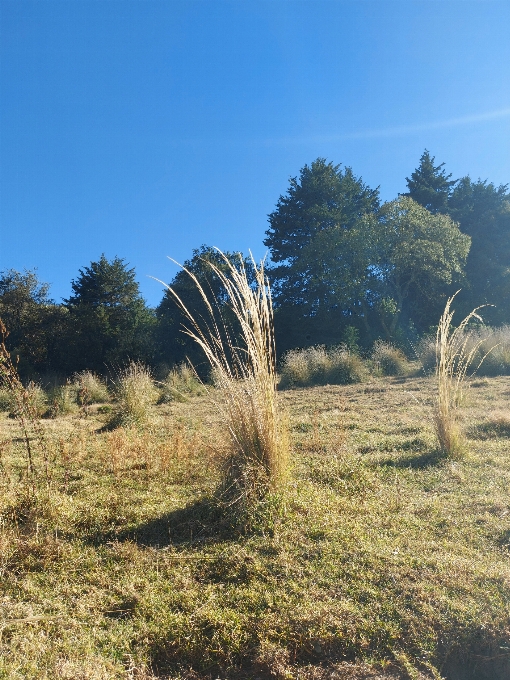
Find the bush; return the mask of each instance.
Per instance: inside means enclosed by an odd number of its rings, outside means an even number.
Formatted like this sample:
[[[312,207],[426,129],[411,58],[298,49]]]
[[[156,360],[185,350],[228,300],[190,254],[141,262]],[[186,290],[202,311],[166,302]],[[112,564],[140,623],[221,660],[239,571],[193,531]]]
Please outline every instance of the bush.
[[[73,385],[67,384],[68,385],[54,387],[48,390],[47,400],[50,406],[44,414],[47,417],[54,418],[71,413],[76,411],[76,390]]]
[[[95,403],[101,404],[106,403],[111,399],[106,385],[101,378],[91,371],[83,371],[74,375],[73,380],[76,390],[77,400],[80,406],[84,406]]]
[[[409,363],[403,352],[392,344],[379,340],[374,343],[374,345],[371,358],[377,370],[384,376],[401,376],[409,373],[410,367]]]
[[[152,405],[156,402],[158,394],[153,381],[150,369],[140,362],[132,362],[120,372],[115,383],[115,392],[117,403],[110,421],[110,426],[128,426],[145,424],[149,419]]]
[[[13,406],[13,398],[10,390],[6,388],[0,388],[0,412],[8,412],[12,410]]]
[[[192,367],[185,363],[183,363],[171,369],[164,380],[160,383],[161,395],[159,401],[161,403],[167,403],[173,401],[186,401],[188,396],[198,395],[203,394],[205,390],[204,386],[197,377],[195,372]]]
[[[331,384],[349,384],[361,382],[368,376],[368,370],[361,358],[356,354],[349,351],[344,344],[330,349],[320,346],[297,350],[292,350],[285,355],[282,361],[280,387],[284,388]]]

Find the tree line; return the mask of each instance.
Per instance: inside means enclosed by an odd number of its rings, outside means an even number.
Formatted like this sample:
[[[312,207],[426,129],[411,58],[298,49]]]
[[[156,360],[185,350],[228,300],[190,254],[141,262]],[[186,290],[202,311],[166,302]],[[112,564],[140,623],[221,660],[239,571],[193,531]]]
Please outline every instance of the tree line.
[[[286,194],[280,196],[270,216],[265,241],[270,257],[267,269],[273,292],[277,346],[280,354],[292,348],[323,344],[369,345],[380,337],[400,345],[415,339],[436,324],[448,296],[460,288],[459,315],[483,304],[495,305],[484,311],[484,318],[492,325],[510,324],[510,194],[507,186],[465,177],[454,180],[426,149],[416,170],[407,179],[407,192],[388,202],[381,203],[378,189],[369,188],[351,169],[319,158],[302,168],[298,177],[291,178]],[[135,358],[149,364],[170,366],[189,359],[200,369],[204,358],[182,330],[182,314],[168,291],[155,309],[149,308],[141,296],[134,272],[120,256],[110,261],[104,255],[79,271],[69,298],[57,304],[50,298],[48,285],[39,281],[35,272],[8,270],[0,273],[0,315],[10,332],[6,345],[19,360],[20,374],[29,377],[51,372],[68,375],[86,368],[103,374]],[[235,319],[230,317],[226,293],[220,280],[206,263],[213,262],[221,271],[226,265],[214,248],[202,245],[185,264],[208,291],[216,313],[224,319],[236,335]],[[205,315],[204,303],[190,277],[181,270],[169,283],[196,318]],[[247,257],[239,253],[225,253],[232,263],[249,267]]]

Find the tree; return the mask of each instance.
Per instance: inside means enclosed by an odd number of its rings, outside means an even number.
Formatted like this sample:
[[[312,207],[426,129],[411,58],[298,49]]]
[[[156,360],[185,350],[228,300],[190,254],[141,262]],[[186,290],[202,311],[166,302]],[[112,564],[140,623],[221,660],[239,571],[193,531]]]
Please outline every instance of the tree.
[[[26,270],[22,273],[11,269],[0,273],[0,315],[9,333],[7,344],[8,348],[19,360],[19,369],[22,375],[29,375],[49,368],[52,340],[55,334],[50,325],[58,327],[61,316],[60,310],[48,296],[49,285],[39,281],[35,270]]]
[[[220,330],[226,325],[230,329],[231,339],[235,343],[240,331],[234,315],[230,311],[227,292],[219,277],[214,272],[210,264],[228,275],[228,267],[220,253],[212,247],[203,245],[198,249],[194,249],[192,258],[184,262],[184,268],[179,271],[169,285],[197,321],[201,319],[210,324],[210,318],[204,301],[195,282],[187,272],[193,275],[207,294]],[[166,288],[162,300],[156,310],[157,324],[157,357],[159,361],[171,366],[189,360],[204,380],[209,372],[209,365],[203,352],[192,339],[183,332],[186,325],[186,320],[174,297]],[[236,268],[243,262],[249,278],[253,276],[251,263],[239,253],[226,252],[225,255]]]
[[[468,175],[460,180],[451,195],[448,208],[451,216],[460,223],[461,230],[472,238],[472,246],[467,260],[466,273],[470,288],[464,294],[465,305],[468,311],[474,307],[486,303],[492,303],[497,307],[485,310],[484,318],[493,323],[510,323],[510,193],[507,185],[496,186],[492,183],[480,180],[473,182]]]
[[[297,344],[338,341],[339,334],[346,322],[352,325],[352,316],[360,313],[359,298],[366,274],[368,245],[365,219],[367,215],[376,215],[379,205],[378,190],[369,189],[351,170],[318,158],[310,166],[304,165],[298,178],[291,178],[287,194],[279,198],[275,210],[269,216],[269,226],[264,244],[269,247],[272,261],[271,274],[277,306],[276,325],[280,349]]]
[[[372,282],[373,306],[389,339],[393,337],[402,313],[421,330],[425,330],[435,322],[454,281],[460,282],[471,242],[470,237],[462,233],[450,217],[440,214],[433,214],[410,198],[403,196],[382,206],[379,217],[378,246],[374,251],[379,254],[372,268]]]
[[[147,307],[139,291],[139,286],[135,279],[134,269],[128,269],[124,259],[117,257],[109,262],[103,253],[99,260],[79,271],[80,275],[72,284],[73,295],[64,301],[69,313],[69,352],[64,362],[69,370],[89,369],[101,372],[108,367],[120,365],[130,359],[150,360],[150,337],[154,324],[154,315]]]
[[[403,195],[411,198],[432,213],[442,213],[446,214],[448,211],[448,201],[454,186],[458,180],[450,180],[451,174],[447,175],[443,169],[444,163],[434,166],[435,157],[431,157],[429,152],[426,148],[420,159],[420,164],[416,170],[412,173],[411,178],[406,178],[407,184],[409,191]]]

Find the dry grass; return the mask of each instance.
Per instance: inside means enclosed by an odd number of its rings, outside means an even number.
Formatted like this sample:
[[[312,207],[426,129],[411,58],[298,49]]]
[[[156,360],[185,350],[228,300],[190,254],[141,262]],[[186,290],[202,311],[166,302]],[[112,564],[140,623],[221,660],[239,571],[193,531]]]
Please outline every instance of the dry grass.
[[[196,285],[210,316],[206,319],[195,319],[174,291],[170,290],[187,320],[188,326],[185,332],[201,347],[210,364],[216,388],[211,394],[229,432],[229,451],[225,466],[221,495],[222,501],[232,511],[235,521],[246,527],[251,524],[257,507],[268,501],[271,495],[281,490],[288,467],[288,446],[285,424],[279,411],[277,400],[273,314],[269,285],[265,275],[263,262],[258,266],[252,258],[255,286],[251,288],[241,257],[237,268],[220,252],[225,262],[225,271],[206,261],[225,288],[231,310],[240,330],[241,345],[237,345],[237,333],[226,325],[218,326],[214,309],[206,293],[193,273],[186,270]]]
[[[140,362],[131,362],[126,368],[120,371],[114,383],[114,389],[117,403],[109,426],[120,426],[145,425],[149,420],[152,406],[157,399],[158,395],[150,369]]]
[[[160,390],[160,403],[168,403],[174,401],[181,401],[185,402],[191,396],[204,394],[206,389],[202,382],[200,381],[192,367],[188,364],[182,363],[169,371],[165,379],[157,384]]]
[[[450,309],[456,295],[448,299],[439,323],[436,336],[436,365],[437,397],[434,416],[435,427],[440,450],[443,455],[453,458],[457,458],[462,455],[464,447],[463,439],[458,425],[457,410],[465,389],[467,373],[470,368],[476,370],[483,361],[485,356],[480,359],[477,367],[473,365],[482,343],[481,337],[472,342],[472,335],[469,331],[468,326],[473,320],[482,321],[477,308],[462,320],[458,327],[453,327],[452,322],[454,311]],[[487,354],[492,350],[488,349]]]
[[[410,371],[410,364],[405,355],[401,350],[390,343],[379,340],[374,343],[371,358],[376,370],[382,375],[387,376],[402,376],[407,375]]]
[[[77,400],[80,406],[85,407],[91,404],[102,404],[110,402],[110,395],[106,385],[100,377],[92,372],[86,370],[73,375],[73,383],[77,392]]]
[[[281,363],[280,373],[281,377],[280,384],[282,388],[332,384],[349,384],[361,382],[367,379],[369,372],[362,359],[356,354],[348,350],[345,345],[328,349],[322,346],[318,346],[305,349],[292,350],[285,355]]]
[[[510,374],[510,326],[505,326],[493,328],[489,327],[474,327],[468,330],[467,337],[462,339],[466,341],[466,350],[469,354],[474,347],[475,349],[471,368],[477,376],[494,376]],[[416,351],[417,356],[426,374],[434,372],[436,364],[436,345],[435,338],[426,336],[417,344]]]
[[[459,423],[466,429],[468,453],[461,461],[437,460],[434,428],[422,416],[435,399],[435,380],[422,378],[376,378],[365,384],[289,390],[280,394],[288,414],[294,460],[286,490],[286,513],[269,532],[242,535],[228,530],[210,502],[223,472],[214,447],[226,427],[206,395],[152,407],[150,427],[105,431],[95,410],[85,419],[75,414],[45,422],[52,447],[51,486],[27,497],[19,480],[25,457],[15,421],[0,417],[0,442],[4,442],[0,467],[0,677],[18,680],[157,678],[163,680],[255,679],[328,680],[335,677],[386,680],[465,678],[507,680],[509,667],[510,573],[510,524],[508,435],[505,430],[509,386],[506,377],[481,380],[475,395],[459,409]]]

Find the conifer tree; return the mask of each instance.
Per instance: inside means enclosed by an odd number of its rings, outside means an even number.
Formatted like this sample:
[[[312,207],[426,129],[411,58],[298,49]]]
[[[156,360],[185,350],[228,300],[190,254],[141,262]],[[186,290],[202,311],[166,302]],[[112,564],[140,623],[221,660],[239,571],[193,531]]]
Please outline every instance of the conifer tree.
[[[134,269],[129,269],[122,258],[116,257],[110,262],[103,253],[100,259],[81,270],[78,278],[72,282],[73,295],[64,301],[69,313],[68,350],[67,357],[63,358],[68,370],[92,369],[102,373],[108,368],[117,367],[129,359],[149,360],[150,336],[154,322],[154,315],[147,307],[140,293],[138,284],[135,279]]]
[[[420,159],[420,163],[417,169],[412,173],[411,178],[406,178],[407,184],[409,191],[403,195],[411,198],[432,213],[448,213],[448,201],[453,188],[458,180],[451,180],[451,174],[447,174],[442,168],[446,163],[442,163],[437,166],[434,165],[435,157],[432,157],[426,148]]]

